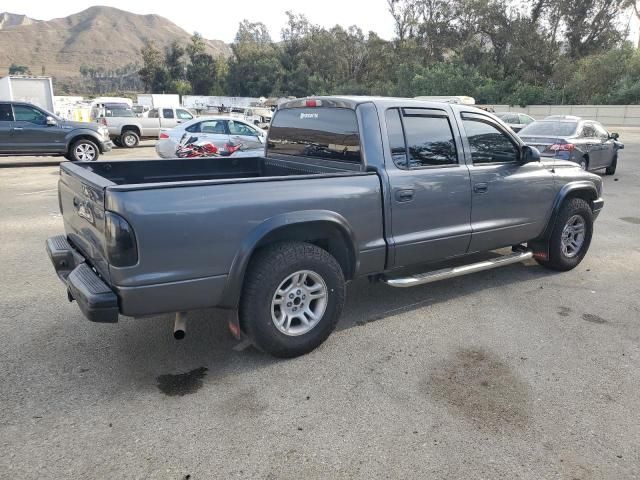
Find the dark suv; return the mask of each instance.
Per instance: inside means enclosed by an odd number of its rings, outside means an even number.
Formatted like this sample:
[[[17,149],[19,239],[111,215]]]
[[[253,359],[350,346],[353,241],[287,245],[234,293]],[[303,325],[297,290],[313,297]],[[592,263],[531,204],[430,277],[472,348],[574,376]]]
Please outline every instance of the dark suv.
[[[100,154],[111,150],[113,145],[109,138],[108,130],[103,126],[92,123],[68,121],[60,118],[34,105],[23,102],[0,102],[0,154],[21,155],[62,155],[72,161],[92,161],[97,160]]]

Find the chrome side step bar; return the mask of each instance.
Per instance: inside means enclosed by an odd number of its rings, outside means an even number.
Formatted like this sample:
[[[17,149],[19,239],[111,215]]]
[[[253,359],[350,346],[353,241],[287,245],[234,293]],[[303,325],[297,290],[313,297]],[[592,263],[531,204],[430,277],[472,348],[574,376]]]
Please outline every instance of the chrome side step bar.
[[[478,272],[521,262],[533,258],[533,252],[529,250],[525,251],[521,251],[489,260],[452,268],[446,268],[406,277],[394,278],[384,278],[383,282],[393,287],[403,288],[416,286]]]

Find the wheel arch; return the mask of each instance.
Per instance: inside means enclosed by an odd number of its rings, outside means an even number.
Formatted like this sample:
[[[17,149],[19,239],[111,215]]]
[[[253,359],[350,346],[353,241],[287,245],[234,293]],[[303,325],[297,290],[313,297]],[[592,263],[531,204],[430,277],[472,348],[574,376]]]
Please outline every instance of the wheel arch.
[[[138,135],[138,137],[141,137],[141,131],[140,127],[134,124],[129,124],[127,125],[123,125],[121,129],[121,135],[125,133],[127,131],[132,131]]]
[[[66,144],[66,153],[70,152],[71,148],[77,141],[82,140],[88,140],[94,143],[98,149],[100,153],[104,153],[103,148],[103,144],[100,140],[97,135],[87,132],[78,133],[76,132],[68,137]]]
[[[596,187],[591,181],[578,181],[567,183],[557,194],[553,204],[550,216],[545,229],[541,236],[529,243],[533,246],[536,253],[548,255],[548,242],[554,227],[561,208],[565,201],[574,198],[580,198],[586,201],[593,210],[593,202],[598,199],[599,195]]]
[[[232,263],[224,291],[222,308],[237,309],[243,287],[245,274],[250,261],[258,250],[268,245],[283,241],[300,241],[314,244],[325,250],[335,257],[340,265],[346,280],[354,278],[359,264],[356,238],[354,233],[345,218],[335,212],[320,210],[313,210],[282,214],[270,218],[253,229],[241,245]]]

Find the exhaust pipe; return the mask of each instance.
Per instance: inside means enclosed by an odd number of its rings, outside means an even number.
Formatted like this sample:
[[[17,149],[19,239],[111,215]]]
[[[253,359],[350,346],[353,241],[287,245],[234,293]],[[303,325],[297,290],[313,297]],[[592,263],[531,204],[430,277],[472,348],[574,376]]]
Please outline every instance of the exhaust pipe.
[[[174,324],[174,333],[173,335],[176,340],[180,340],[185,338],[186,332],[186,324],[187,316],[186,312],[176,312]]]

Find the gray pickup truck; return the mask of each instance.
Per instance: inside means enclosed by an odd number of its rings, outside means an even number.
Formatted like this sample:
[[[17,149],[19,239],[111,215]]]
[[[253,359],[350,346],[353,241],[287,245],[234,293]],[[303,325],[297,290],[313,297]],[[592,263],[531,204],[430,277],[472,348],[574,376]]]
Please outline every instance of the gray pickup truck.
[[[184,336],[187,311],[212,307],[227,309],[232,334],[247,336],[258,348],[277,356],[289,357],[304,354],[321,344],[335,327],[345,301],[345,282],[366,276],[394,287],[409,287],[530,259],[555,270],[570,270],[580,263],[589,248],[595,219],[603,207],[601,178],[566,160],[541,159],[536,149],[526,145],[493,115],[473,107],[406,99],[358,97],[320,97],[289,101],[278,108],[272,121],[264,156],[62,164],[59,182],[59,196],[66,234],[47,239],[47,251],[72,300],[76,300],[85,317],[98,322],[117,322],[119,314],[134,317],[176,312],[175,337]],[[406,273],[406,267],[419,267],[422,274]],[[491,251],[511,247],[501,255]]]

